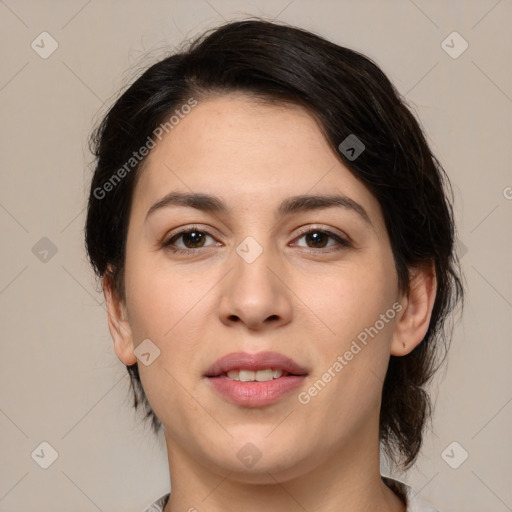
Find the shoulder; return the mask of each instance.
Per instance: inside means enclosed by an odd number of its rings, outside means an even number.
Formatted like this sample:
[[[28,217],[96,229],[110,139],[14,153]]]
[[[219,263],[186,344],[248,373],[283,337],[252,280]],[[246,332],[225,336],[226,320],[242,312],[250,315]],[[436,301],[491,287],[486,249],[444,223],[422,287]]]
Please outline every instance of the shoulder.
[[[430,504],[425,501],[415,492],[413,488],[406,484],[397,480],[387,477],[382,477],[385,483],[406,502],[407,507],[405,512],[440,512],[439,509]]]
[[[142,512],[162,512],[168,501],[170,496],[170,492],[158,499],[149,506]]]

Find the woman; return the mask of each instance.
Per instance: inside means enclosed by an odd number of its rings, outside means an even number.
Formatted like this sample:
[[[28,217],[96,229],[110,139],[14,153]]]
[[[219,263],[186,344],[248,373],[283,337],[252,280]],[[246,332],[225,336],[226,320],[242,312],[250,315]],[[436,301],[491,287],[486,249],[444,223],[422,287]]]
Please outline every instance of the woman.
[[[454,248],[455,230],[451,205],[447,197],[448,178],[428,146],[418,123],[383,72],[367,57],[300,29],[257,19],[227,24],[195,40],[187,50],[156,63],[125,91],[102,121],[92,140],[97,163],[91,186],[85,241],[93,268],[101,278],[108,309],[108,322],[117,356],[127,367],[133,388],[135,408],[141,403],[156,432],[163,426],[173,491],[157,500],[148,510],[170,512],[189,510],[381,511],[386,512],[436,510],[419,499],[408,485],[380,475],[380,447],[397,467],[408,469],[417,458],[431,405],[424,387],[438,367],[449,339],[442,326],[464,292]]]

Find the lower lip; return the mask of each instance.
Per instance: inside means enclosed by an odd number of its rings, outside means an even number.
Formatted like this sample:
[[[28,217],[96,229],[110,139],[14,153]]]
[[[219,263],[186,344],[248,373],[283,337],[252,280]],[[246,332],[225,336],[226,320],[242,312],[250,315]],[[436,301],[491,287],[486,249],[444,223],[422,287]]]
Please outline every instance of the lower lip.
[[[223,376],[217,377],[209,377],[208,380],[215,390],[223,396],[226,400],[237,405],[248,407],[260,407],[274,403],[302,385],[306,376],[286,376],[264,382],[252,381],[254,382],[245,382],[239,381]]]

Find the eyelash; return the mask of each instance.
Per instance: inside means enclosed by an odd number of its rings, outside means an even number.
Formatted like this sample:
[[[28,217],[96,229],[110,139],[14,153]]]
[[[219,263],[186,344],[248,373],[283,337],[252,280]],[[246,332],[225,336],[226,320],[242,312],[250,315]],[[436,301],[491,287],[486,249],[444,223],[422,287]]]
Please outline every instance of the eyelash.
[[[352,246],[349,241],[332,232],[331,231],[317,228],[308,228],[310,229],[300,231],[298,239],[299,239],[306,235],[313,233],[320,233],[328,236],[338,242],[341,247],[335,248],[337,249],[326,250],[311,248],[310,247],[308,252],[317,253],[329,253],[338,251]],[[183,249],[172,247],[172,243],[177,240],[183,235],[192,233],[193,232],[198,232],[214,238],[208,231],[199,229],[196,225],[174,234],[171,238],[161,243],[161,247],[170,250],[174,253],[187,255],[198,251],[201,247],[194,249]]]

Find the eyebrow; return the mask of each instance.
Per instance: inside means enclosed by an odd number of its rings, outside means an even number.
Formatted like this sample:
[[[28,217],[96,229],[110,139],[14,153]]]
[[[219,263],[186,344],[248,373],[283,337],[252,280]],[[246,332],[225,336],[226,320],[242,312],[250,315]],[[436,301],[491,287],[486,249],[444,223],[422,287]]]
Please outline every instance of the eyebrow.
[[[369,216],[364,207],[349,197],[342,194],[330,194],[328,195],[299,195],[286,198],[280,205],[276,213],[276,217],[283,217],[295,213],[303,212],[335,207],[342,208],[356,213],[368,224],[373,227],[372,223]],[[202,211],[220,214],[225,214],[229,212],[229,209],[224,201],[220,198],[214,195],[203,193],[193,193],[171,192],[155,203],[150,207],[146,215],[146,219],[156,211],[163,208],[174,206],[181,206],[194,208]]]

